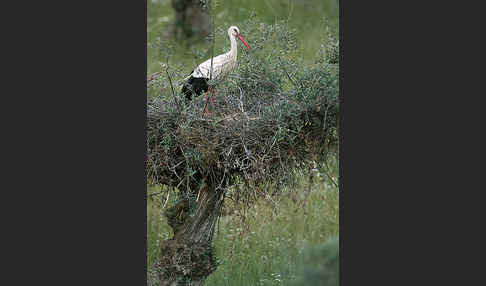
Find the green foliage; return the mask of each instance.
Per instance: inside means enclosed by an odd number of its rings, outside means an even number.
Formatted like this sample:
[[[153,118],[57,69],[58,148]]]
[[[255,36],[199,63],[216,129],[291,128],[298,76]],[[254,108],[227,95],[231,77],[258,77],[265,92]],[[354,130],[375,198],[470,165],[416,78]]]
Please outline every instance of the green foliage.
[[[333,237],[326,243],[306,249],[306,252],[303,263],[300,267],[298,277],[289,285],[302,286],[339,286],[339,241],[337,237]]]
[[[338,18],[339,12],[336,0],[242,0],[219,0],[212,3],[215,27],[226,30],[229,26],[243,22],[253,13],[258,21],[267,24],[271,24],[283,20],[288,20],[290,27],[296,30],[296,38],[299,44],[293,55],[301,59],[306,63],[312,62],[321,44],[322,29],[321,24],[325,20],[333,34],[337,37],[338,33]],[[171,6],[170,0],[148,0],[147,5],[147,40],[149,44],[164,35],[174,18],[174,12]],[[173,42],[175,49],[170,61],[170,65],[181,64],[185,67],[184,73],[188,73],[193,66],[210,57],[210,41],[194,42],[190,41]],[[165,59],[160,57],[160,50],[157,46],[149,46],[147,50],[148,56],[148,75],[160,70],[159,61],[165,62]],[[227,39],[222,38],[216,39],[215,54],[221,54],[228,45]],[[201,51],[204,56],[196,57],[192,51]],[[245,30],[241,30],[244,37],[249,36]],[[172,42],[172,38],[165,40]]]
[[[338,64],[339,62],[339,41],[336,41],[330,34],[327,47],[328,57],[328,63],[331,64]]]

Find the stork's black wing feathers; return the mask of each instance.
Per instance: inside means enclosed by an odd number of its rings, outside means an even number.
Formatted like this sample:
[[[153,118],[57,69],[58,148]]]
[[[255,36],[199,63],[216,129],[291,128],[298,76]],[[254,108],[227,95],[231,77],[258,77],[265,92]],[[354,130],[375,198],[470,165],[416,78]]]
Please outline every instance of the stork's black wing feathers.
[[[207,91],[209,87],[208,84],[208,79],[204,78],[195,78],[191,75],[187,81],[183,83],[182,92],[185,96],[187,100],[192,100],[192,97],[193,93],[197,96],[201,95],[202,93]]]

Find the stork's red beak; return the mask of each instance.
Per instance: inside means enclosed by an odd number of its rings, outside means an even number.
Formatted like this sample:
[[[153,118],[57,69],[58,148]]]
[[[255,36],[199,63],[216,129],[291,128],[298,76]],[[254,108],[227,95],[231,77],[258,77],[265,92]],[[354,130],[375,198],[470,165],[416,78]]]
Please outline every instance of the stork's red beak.
[[[251,49],[245,41],[241,35],[242,34],[237,34],[237,36],[248,49],[251,50]]]

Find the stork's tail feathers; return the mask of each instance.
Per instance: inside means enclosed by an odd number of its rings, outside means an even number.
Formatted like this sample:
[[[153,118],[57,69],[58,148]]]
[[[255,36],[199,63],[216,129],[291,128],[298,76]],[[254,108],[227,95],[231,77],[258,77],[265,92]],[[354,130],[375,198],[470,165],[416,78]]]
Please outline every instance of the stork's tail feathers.
[[[181,90],[184,95],[185,95],[187,101],[188,100],[192,100],[193,96],[198,96],[202,94],[203,92],[207,92],[209,88],[208,81],[208,79],[204,78],[193,77],[191,74],[183,83],[182,90]]]

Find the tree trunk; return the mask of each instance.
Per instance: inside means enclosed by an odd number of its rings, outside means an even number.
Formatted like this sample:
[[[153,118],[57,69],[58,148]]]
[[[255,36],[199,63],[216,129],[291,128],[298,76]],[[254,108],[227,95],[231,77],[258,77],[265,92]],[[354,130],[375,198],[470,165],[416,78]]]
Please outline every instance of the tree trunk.
[[[191,286],[202,285],[208,276],[217,269],[217,264],[212,246],[212,242],[216,221],[219,216],[223,202],[223,190],[216,191],[213,187],[204,187],[200,192],[197,202],[195,198],[184,200],[167,210],[165,214],[168,219],[168,223],[174,231],[174,236],[170,239],[163,241],[160,260],[155,263],[150,270],[148,276],[148,285],[169,286]]]
[[[177,39],[190,38],[196,37],[197,38],[203,38],[209,34],[211,30],[210,19],[207,9],[203,9],[201,6],[200,0],[172,0],[172,6],[175,11],[175,20],[172,24],[170,30],[171,34]]]

